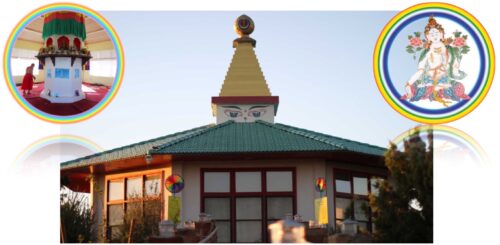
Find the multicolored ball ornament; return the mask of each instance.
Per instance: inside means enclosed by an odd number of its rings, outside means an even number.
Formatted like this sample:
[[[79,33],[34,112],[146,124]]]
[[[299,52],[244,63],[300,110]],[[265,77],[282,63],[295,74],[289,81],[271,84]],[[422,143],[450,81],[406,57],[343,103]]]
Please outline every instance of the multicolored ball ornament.
[[[316,191],[320,192],[321,193],[325,191],[326,189],[326,183],[324,179],[325,178],[317,178],[315,182],[315,187]]]
[[[179,192],[183,190],[184,186],[184,181],[183,177],[174,174],[168,177],[165,182],[165,186],[168,191],[174,194]]]

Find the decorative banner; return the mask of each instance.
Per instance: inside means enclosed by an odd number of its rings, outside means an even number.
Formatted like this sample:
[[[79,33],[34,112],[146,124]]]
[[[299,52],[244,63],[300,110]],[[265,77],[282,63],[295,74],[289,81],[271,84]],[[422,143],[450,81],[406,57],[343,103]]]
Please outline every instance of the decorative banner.
[[[4,65],[3,67],[5,80],[11,93],[21,107],[31,114],[42,120],[54,123],[73,123],[85,120],[94,116],[100,112],[110,103],[117,93],[122,81],[124,69],[124,55],[121,42],[117,34],[108,21],[103,18],[100,14],[93,10],[81,5],[70,3],[56,3],[43,6],[34,10],[22,19],[16,26],[9,36],[4,52]],[[41,111],[30,104],[22,95],[17,88],[11,72],[11,59],[13,48],[18,37],[28,24],[39,17],[52,13],[65,11],[78,13],[79,16],[85,16],[94,20],[104,29],[114,46],[117,57],[117,68],[114,83],[104,98],[92,108],[79,114],[67,116],[62,116],[54,115]]]
[[[325,196],[320,198],[315,199],[315,217],[318,224],[328,224],[328,212],[327,197]]]
[[[176,224],[180,223],[181,219],[180,216],[182,203],[180,197],[170,196],[169,195],[168,202],[168,219]]]
[[[316,191],[321,192],[319,193],[323,193],[326,189],[326,183],[324,179],[325,178],[317,178],[315,182],[315,187]]]
[[[454,5],[443,3],[423,3],[411,7],[397,14],[383,29],[376,43],[373,59],[374,76],[379,90],[390,106],[404,116],[415,121],[430,124],[439,124],[454,121],[466,115],[475,109],[482,101],[487,94],[493,80],[495,68],[495,58],[492,43],[485,29],[477,19],[466,11]]]
[[[177,175],[171,175],[166,179],[165,186],[168,191],[174,194],[179,192],[183,190],[184,186],[184,180],[181,176]]]

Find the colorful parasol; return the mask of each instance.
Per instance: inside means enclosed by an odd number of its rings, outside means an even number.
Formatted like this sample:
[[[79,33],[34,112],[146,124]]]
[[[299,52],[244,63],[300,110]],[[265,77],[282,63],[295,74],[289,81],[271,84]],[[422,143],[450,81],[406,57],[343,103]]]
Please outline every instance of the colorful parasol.
[[[178,175],[171,175],[166,179],[165,186],[168,191],[174,194],[179,192],[183,190],[184,186],[184,178]]]
[[[321,193],[325,191],[326,189],[326,183],[324,179],[325,178],[317,178],[315,182],[315,187],[316,191],[320,192]]]

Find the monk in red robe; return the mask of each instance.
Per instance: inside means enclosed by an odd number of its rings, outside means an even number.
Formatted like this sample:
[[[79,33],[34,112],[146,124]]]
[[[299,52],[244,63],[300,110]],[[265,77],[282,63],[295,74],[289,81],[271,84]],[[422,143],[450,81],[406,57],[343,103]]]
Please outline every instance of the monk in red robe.
[[[36,79],[34,75],[33,77],[33,71],[35,64],[33,63],[28,67],[26,69],[26,73],[23,78],[21,89],[23,90],[23,95],[30,94],[33,87],[34,80]]]

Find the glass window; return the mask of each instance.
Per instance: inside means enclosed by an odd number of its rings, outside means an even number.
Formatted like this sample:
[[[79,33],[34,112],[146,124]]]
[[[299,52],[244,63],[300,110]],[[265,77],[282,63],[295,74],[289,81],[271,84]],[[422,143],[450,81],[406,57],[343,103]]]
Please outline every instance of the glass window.
[[[124,212],[122,203],[117,205],[109,205],[108,208],[108,224],[111,226],[120,225],[124,223]]]
[[[126,213],[127,219],[132,218],[137,218],[142,217],[142,203],[139,201],[134,201],[136,202],[131,202],[126,204]]]
[[[354,215],[356,220],[361,221],[368,221],[368,217],[367,213],[369,205],[367,200],[355,200],[354,203]]]
[[[230,243],[230,222],[228,221],[216,221],[217,233],[217,242],[222,243]]]
[[[236,224],[236,242],[241,243],[257,243],[262,242],[262,233],[261,235],[262,227],[261,229],[262,222],[260,221],[237,221]]]
[[[267,200],[267,218],[270,220],[280,219],[284,219],[286,214],[289,213],[293,214],[293,198],[291,197],[268,197]]]
[[[347,208],[349,207],[351,203],[351,199],[343,198],[335,198],[335,218],[338,219],[343,219],[347,218],[345,213]]]
[[[146,197],[157,196],[161,193],[161,182],[159,174],[154,176],[146,176],[145,184],[144,185],[144,189],[145,195]]]
[[[207,192],[229,192],[230,190],[230,183],[229,179],[230,177],[230,173],[228,172],[205,172],[204,175],[204,191]]]
[[[381,178],[376,177],[372,177],[370,180],[371,189],[371,193],[376,196],[379,194],[379,190],[380,186],[378,185],[382,184],[380,182],[384,180]]]
[[[354,194],[359,195],[368,195],[368,179],[365,177],[353,177],[354,189]]]
[[[259,172],[237,172],[235,173],[236,185],[236,192],[261,192],[261,188],[262,184],[261,179],[261,173]]]
[[[211,215],[213,219],[218,220],[230,219],[230,198],[205,198],[205,213],[209,214]]]
[[[335,187],[337,192],[347,193],[351,193],[351,184],[350,175],[346,173],[340,172],[335,172]]]
[[[121,181],[109,181],[108,198],[109,201],[120,200],[124,200],[124,185],[123,180],[119,180]]]
[[[144,213],[146,220],[150,223],[156,223],[160,222],[161,218],[161,214],[163,207],[163,206],[160,200],[153,200],[149,201],[144,201]],[[148,220],[153,220],[152,222]],[[154,227],[157,228],[157,226]]]
[[[292,172],[290,171],[269,171],[267,172],[266,173],[266,181],[267,185],[266,187],[268,192],[289,192],[293,191],[293,181]]]
[[[127,199],[141,198],[142,196],[142,177],[138,177],[140,178],[135,178],[127,179]]]
[[[253,197],[243,197],[241,198],[237,198],[236,201],[236,219],[261,219],[262,215],[261,202],[261,198]]]

